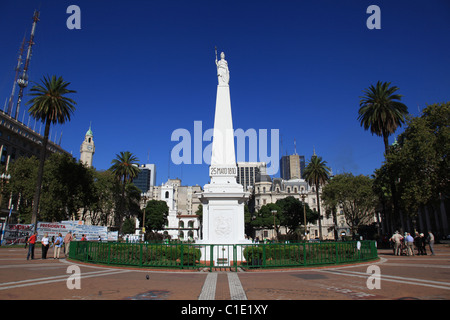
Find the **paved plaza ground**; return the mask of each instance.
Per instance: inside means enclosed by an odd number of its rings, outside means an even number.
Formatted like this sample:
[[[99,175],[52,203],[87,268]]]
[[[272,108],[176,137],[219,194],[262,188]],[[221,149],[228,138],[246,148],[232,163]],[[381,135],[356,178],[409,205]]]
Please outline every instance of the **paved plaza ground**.
[[[166,300],[189,300],[198,304],[198,300],[245,301],[257,301],[260,305],[263,301],[286,300],[392,300],[407,299],[430,300],[450,300],[450,244],[439,244],[435,246],[435,256],[394,256],[391,250],[379,250],[379,260],[373,262],[351,265],[289,270],[266,270],[235,272],[160,271],[79,264],[73,261],[48,259],[40,260],[41,250],[36,248],[36,259],[27,261],[26,256],[27,250],[23,248],[0,248],[0,300]],[[379,267],[381,279],[380,288],[369,289],[367,285],[369,276],[374,275],[367,269],[374,265]],[[68,289],[68,283],[74,285],[78,280],[68,278],[75,275],[71,271],[74,265],[78,266],[80,271],[79,288]],[[48,256],[54,255],[51,249]]]

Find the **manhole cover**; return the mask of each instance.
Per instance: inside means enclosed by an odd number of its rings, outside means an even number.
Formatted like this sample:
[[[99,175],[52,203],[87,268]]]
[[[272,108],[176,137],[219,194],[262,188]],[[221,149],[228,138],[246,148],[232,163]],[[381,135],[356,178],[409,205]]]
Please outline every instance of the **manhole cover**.
[[[165,300],[169,295],[169,291],[156,290],[152,290],[147,292],[141,293],[135,296],[129,297],[128,297],[124,300]]]

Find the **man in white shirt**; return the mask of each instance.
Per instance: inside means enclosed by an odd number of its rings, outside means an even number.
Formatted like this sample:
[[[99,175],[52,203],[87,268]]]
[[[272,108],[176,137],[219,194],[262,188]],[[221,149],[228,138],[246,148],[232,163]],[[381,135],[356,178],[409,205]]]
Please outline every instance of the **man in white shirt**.
[[[394,254],[396,255],[400,255],[401,253],[401,241],[403,238],[403,236],[397,231],[396,230],[393,236],[392,236],[390,240],[394,242]]]
[[[49,234],[45,233],[43,238],[41,239],[42,249],[42,259],[46,259],[48,250],[49,248],[49,240],[48,235]]]

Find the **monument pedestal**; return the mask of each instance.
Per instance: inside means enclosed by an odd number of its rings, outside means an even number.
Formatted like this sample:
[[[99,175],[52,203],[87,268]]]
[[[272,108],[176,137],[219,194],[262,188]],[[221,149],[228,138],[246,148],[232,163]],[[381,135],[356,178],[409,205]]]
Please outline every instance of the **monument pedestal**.
[[[207,184],[204,188],[204,192],[200,194],[199,198],[203,206],[203,235],[202,237],[203,243],[214,244],[231,244],[246,243],[244,220],[244,204],[250,194],[243,191],[242,185],[236,183],[233,185],[223,185]]]

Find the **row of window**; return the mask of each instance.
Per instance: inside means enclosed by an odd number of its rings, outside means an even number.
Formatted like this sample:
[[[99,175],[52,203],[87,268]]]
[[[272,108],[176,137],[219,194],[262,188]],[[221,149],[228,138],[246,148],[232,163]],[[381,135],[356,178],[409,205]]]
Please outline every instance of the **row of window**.
[[[266,205],[267,203],[267,199],[262,199],[262,205]],[[260,199],[256,199],[256,205],[259,206],[260,204]],[[316,204],[316,199],[314,198],[312,198],[312,203],[315,204]]]
[[[293,188],[293,193],[298,193],[298,188],[296,187]],[[287,193],[291,193],[291,187],[287,187],[286,190]],[[276,187],[275,190],[276,193],[280,193],[280,188],[278,187]],[[266,193],[266,187],[262,187],[262,193]],[[261,190],[259,186],[257,189],[257,193],[261,193]],[[301,186],[300,191],[301,192],[305,191],[305,188]],[[312,187],[312,192],[315,192],[314,187]]]

